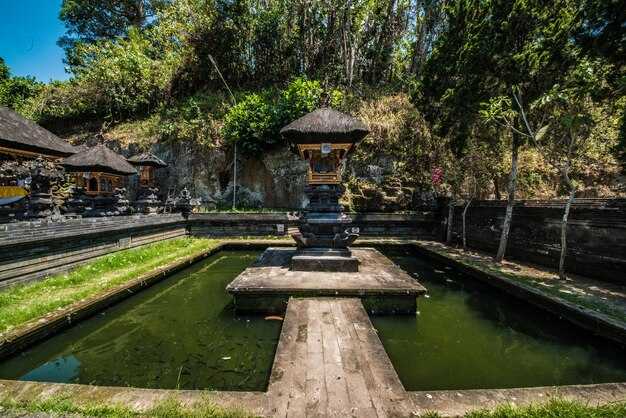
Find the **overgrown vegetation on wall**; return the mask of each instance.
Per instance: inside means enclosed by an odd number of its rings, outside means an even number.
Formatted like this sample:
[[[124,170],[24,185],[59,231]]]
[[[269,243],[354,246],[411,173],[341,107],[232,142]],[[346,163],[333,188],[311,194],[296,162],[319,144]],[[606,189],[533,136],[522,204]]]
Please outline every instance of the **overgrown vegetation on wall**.
[[[509,194],[513,148],[517,154],[516,195],[523,198],[565,197],[568,191],[559,170],[569,158],[568,175],[575,182],[577,196],[614,196],[626,193],[619,169],[626,162],[624,112],[626,106],[624,9],[619,1],[456,0],[404,2],[380,0],[361,2],[350,0],[326,2],[159,0],[122,1],[64,0],[60,16],[68,30],[59,43],[66,51],[66,61],[73,76],[68,82],[37,83],[34,79],[12,76],[7,66],[0,62],[0,101],[54,130],[88,124],[113,135],[130,133],[134,141],[187,141],[218,148],[237,142],[244,155],[256,157],[283,145],[277,131],[292,120],[324,103],[356,116],[373,129],[349,167],[349,191],[357,208],[379,206],[384,210],[409,210],[419,196],[434,191],[448,195],[452,190],[465,201],[471,196],[503,198]],[[234,91],[236,106],[224,88],[224,81]],[[563,146],[574,133],[577,142],[571,147]]]

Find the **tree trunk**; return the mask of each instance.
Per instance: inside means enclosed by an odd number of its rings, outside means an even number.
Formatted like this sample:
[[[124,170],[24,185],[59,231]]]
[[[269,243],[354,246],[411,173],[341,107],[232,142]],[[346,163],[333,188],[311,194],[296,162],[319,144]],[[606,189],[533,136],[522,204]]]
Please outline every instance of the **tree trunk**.
[[[462,240],[463,250],[467,252],[466,233],[466,214],[471,203],[474,197],[470,197],[466,203],[466,204],[462,213]]]
[[[566,235],[567,224],[569,213],[577,188],[567,178],[566,181],[570,189],[570,194],[567,202],[565,208],[562,220],[561,229],[561,248],[559,264],[559,277],[562,281],[566,279],[565,272],[565,260],[567,248]]]
[[[512,163],[510,175],[510,179],[508,189],[508,198],[505,216],[503,221],[500,241],[498,250],[496,256],[495,261],[500,262],[504,259],[505,252],[508,240],[513,211],[513,207],[515,202],[515,195],[517,178],[518,164],[518,157],[519,145],[518,141],[514,138],[512,148]]]
[[[494,176],[493,179],[494,189],[495,199],[500,201],[501,197],[498,181],[498,176]]]
[[[446,236],[446,244],[451,244],[452,239],[453,221],[455,204],[456,196],[456,187],[452,186],[450,199],[448,207],[447,231]]]

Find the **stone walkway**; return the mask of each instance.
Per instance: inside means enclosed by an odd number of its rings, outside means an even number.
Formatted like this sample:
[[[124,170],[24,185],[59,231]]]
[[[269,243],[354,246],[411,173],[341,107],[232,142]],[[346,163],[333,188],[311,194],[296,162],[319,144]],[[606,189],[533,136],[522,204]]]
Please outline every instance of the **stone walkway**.
[[[273,400],[275,408],[270,414],[274,416],[313,417],[335,416],[340,417],[353,416],[368,417],[413,416],[413,405],[403,387],[359,299],[337,298],[309,298],[305,299],[291,299],[288,306],[267,393]]]

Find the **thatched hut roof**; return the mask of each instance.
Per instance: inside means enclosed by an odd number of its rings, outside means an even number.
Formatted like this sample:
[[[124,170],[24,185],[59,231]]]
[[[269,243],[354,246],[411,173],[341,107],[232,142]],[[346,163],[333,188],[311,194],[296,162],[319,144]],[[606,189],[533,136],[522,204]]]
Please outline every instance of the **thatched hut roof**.
[[[70,172],[101,172],[122,175],[131,175],[137,173],[136,169],[121,155],[111,150],[103,145],[97,145],[86,150],[77,153],[61,161],[60,165]]]
[[[320,108],[294,121],[281,129],[280,133],[290,144],[294,148],[295,144],[338,143],[348,143],[357,144],[371,131],[362,123],[346,114],[330,108]]]
[[[135,166],[149,166],[159,168],[163,168],[169,166],[164,161],[149,152],[143,152],[127,159],[128,162]]]
[[[50,132],[32,121],[18,114],[7,107],[0,105],[0,147],[8,148],[20,151],[26,151],[51,156],[56,156],[63,157],[71,155],[76,152],[72,146],[65,141]]]

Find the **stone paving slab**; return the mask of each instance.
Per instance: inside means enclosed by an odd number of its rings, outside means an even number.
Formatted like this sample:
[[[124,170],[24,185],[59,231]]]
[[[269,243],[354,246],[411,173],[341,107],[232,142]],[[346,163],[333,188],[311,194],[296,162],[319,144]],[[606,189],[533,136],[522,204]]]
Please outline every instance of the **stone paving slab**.
[[[414,407],[406,393],[359,299],[353,298],[317,298],[295,299],[291,298],[287,310],[267,393],[275,406],[269,415],[276,416],[326,416],[335,417],[356,416],[365,417],[412,416]]]
[[[374,248],[352,248],[353,255],[358,258],[361,264],[358,273],[348,272],[313,272],[293,271],[290,267],[291,259],[296,252],[296,248],[283,248],[269,247],[254,264],[235,279],[226,289],[230,292],[253,290],[272,292],[290,292],[296,290],[320,290],[370,292],[396,291],[405,294],[419,295],[425,293],[425,288],[409,275]]]
[[[241,311],[260,310],[267,312],[284,311],[289,296],[306,297],[333,296],[337,297],[358,297],[362,299],[368,311],[380,313],[414,313],[416,309],[416,298],[427,290],[412,277],[374,248],[353,248],[352,253],[360,262],[359,272],[339,272],[295,271],[291,270],[291,259],[296,252],[295,248],[277,248],[269,247],[254,264],[243,272],[227,286],[227,291],[234,295],[236,308]]]

